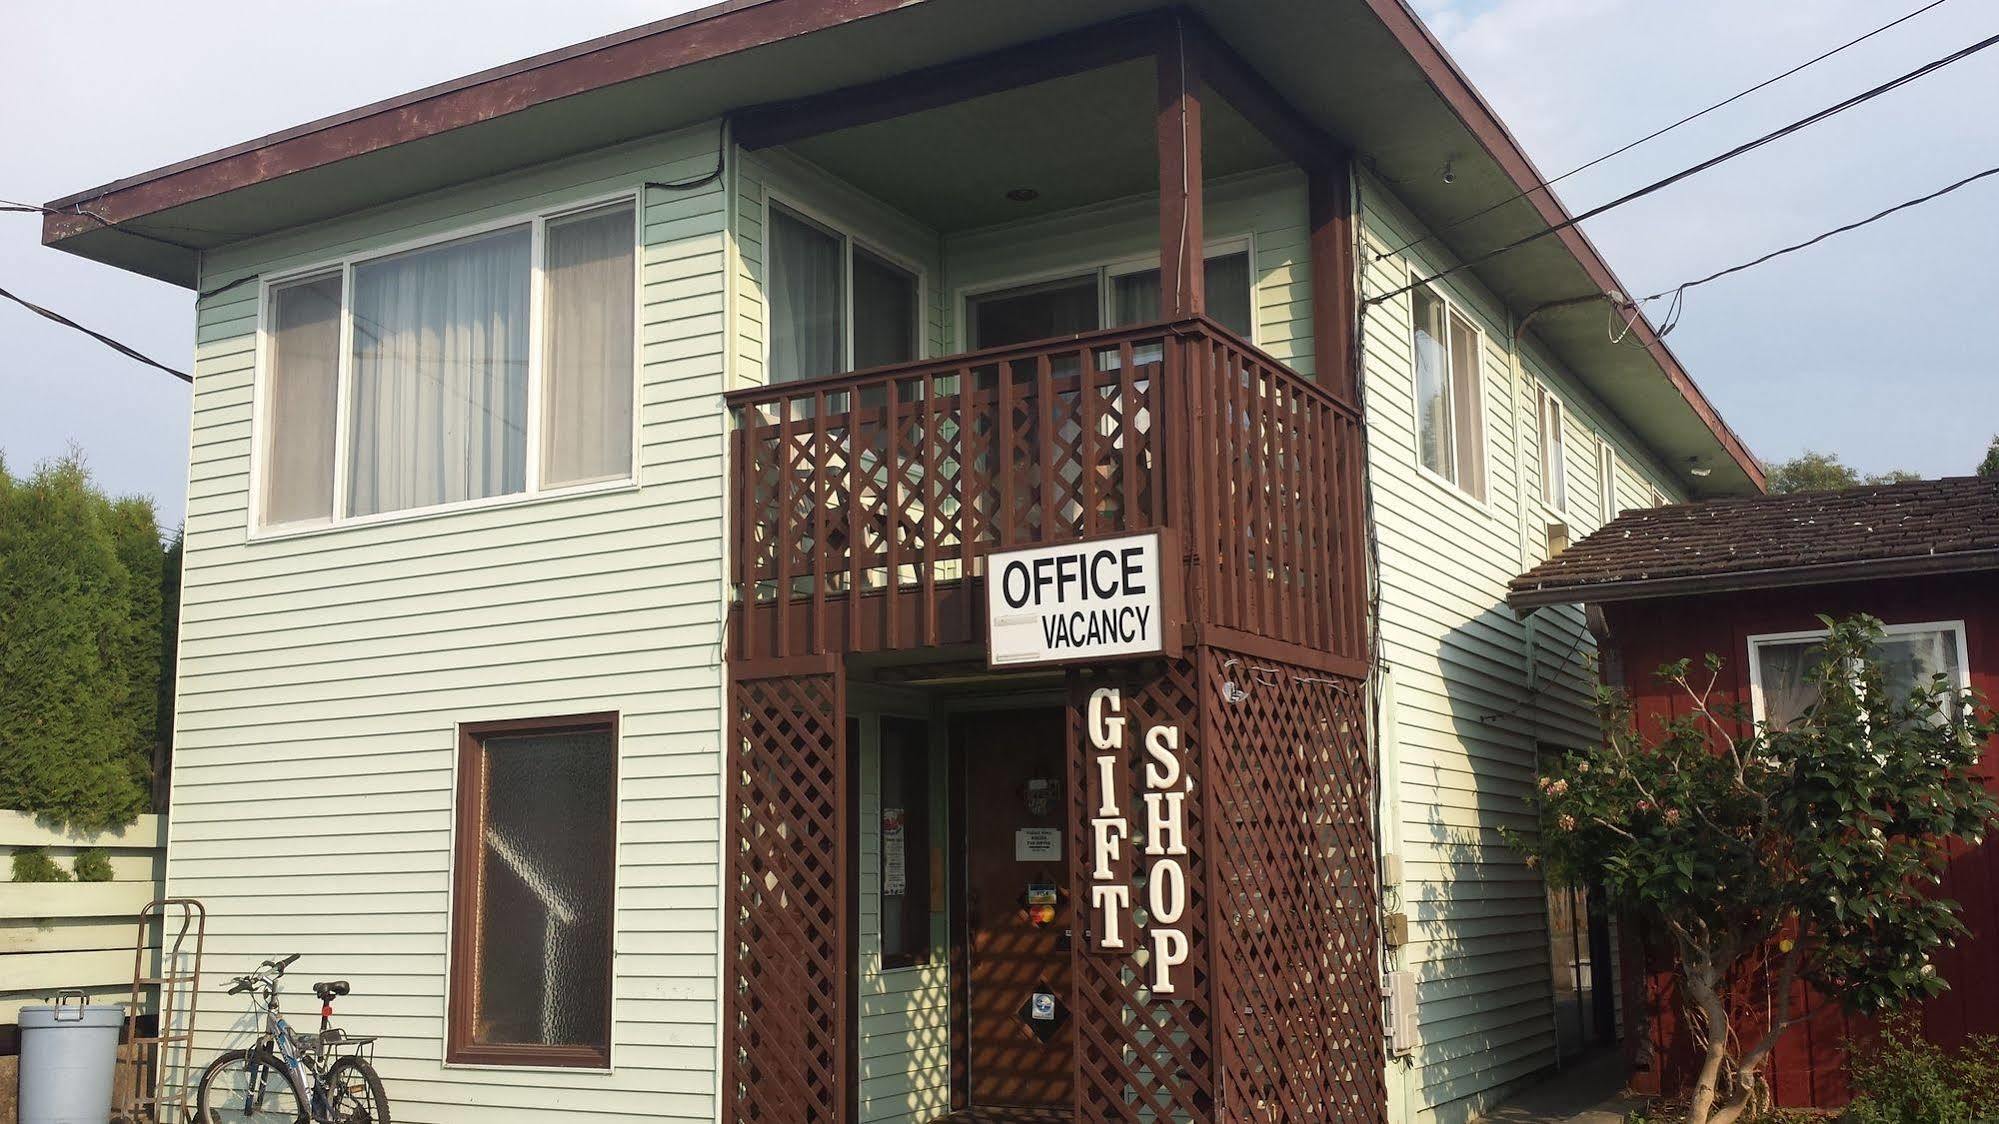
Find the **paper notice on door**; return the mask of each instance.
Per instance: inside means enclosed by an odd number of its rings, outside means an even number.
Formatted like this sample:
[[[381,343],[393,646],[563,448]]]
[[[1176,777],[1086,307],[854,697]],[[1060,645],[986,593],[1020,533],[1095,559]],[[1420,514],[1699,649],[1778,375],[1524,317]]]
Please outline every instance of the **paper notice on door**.
[[[905,810],[901,808],[884,808],[882,812],[882,880],[881,892],[883,896],[902,896],[907,893],[906,826]]]
[[[1050,827],[1017,828],[1016,835],[1016,861],[1027,862],[1059,862],[1062,856],[1061,829]]]

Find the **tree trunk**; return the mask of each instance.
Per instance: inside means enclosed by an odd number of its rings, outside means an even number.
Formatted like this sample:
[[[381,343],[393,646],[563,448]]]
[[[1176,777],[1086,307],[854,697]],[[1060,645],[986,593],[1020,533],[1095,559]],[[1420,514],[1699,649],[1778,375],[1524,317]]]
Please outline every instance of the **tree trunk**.
[[[1686,982],[1688,991],[1701,1018],[1706,1039],[1706,1052],[1691,1095],[1685,1124],[1710,1124],[1719,1089],[1720,1076],[1727,1054],[1729,1039],[1728,1012],[1718,989],[1719,975],[1710,958],[1695,959],[1689,956],[1686,961]]]

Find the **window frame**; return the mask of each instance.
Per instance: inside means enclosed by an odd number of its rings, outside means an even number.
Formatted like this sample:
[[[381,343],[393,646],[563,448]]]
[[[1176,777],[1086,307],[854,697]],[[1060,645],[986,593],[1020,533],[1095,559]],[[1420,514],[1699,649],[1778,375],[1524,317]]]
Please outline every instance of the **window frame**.
[[[1418,474],[1489,514],[1493,509],[1491,429],[1486,404],[1486,379],[1483,363],[1488,341],[1484,327],[1441,288],[1421,281],[1419,275],[1412,272],[1408,313],[1410,353],[1409,382],[1412,417],[1412,458]],[[1416,372],[1415,345],[1416,330],[1415,295],[1420,289],[1444,306],[1447,336],[1453,321],[1460,323],[1474,336],[1474,351],[1470,368],[1477,430],[1479,477],[1483,485],[1483,495],[1472,492],[1459,480],[1456,387],[1454,367],[1455,348],[1450,339],[1444,340],[1446,369],[1444,373],[1445,408],[1453,429],[1446,446],[1452,472],[1443,474],[1423,463],[1422,440],[1422,405]]]
[[[1598,492],[1601,522],[1607,523],[1616,518],[1620,511],[1617,495],[1618,458],[1616,448],[1608,438],[1600,435],[1597,454]]]
[[[959,353],[970,350],[970,302],[975,298],[1042,283],[1094,276],[1097,292],[1099,331],[1110,327],[1114,319],[1115,303],[1113,283],[1115,277],[1161,267],[1158,252],[1120,255],[1116,257],[1072,261],[1063,266],[978,281],[956,287],[951,294],[953,318],[953,345]],[[1242,252],[1248,256],[1251,320],[1247,342],[1260,347],[1261,325],[1256,315],[1259,280],[1254,232],[1245,232],[1212,239],[1203,244],[1203,261]]]
[[[609,1072],[614,1069],[618,926],[618,861],[621,788],[621,713],[610,711],[572,715],[458,722],[453,784],[450,896],[447,918],[447,962],[445,974],[445,1027],[442,1064],[450,1067]],[[469,978],[478,931],[476,909],[467,878],[480,861],[480,839],[468,829],[467,817],[475,814],[477,783],[483,772],[483,748],[485,738],[599,731],[608,733],[611,801],[610,844],[613,866],[605,906],[609,920],[602,1049],[588,1046],[556,1046],[473,1043],[470,1038],[472,982]]]
[[[888,248],[876,239],[857,234],[851,224],[837,221],[825,212],[790,192],[766,186],[758,213],[760,236],[757,256],[759,272],[757,280],[762,320],[759,350],[760,375],[764,385],[780,385],[771,378],[771,346],[769,286],[771,282],[770,213],[775,206],[839,241],[842,277],[840,370],[804,377],[806,379],[854,372],[854,305],[853,260],[856,246],[883,262],[911,275],[915,282],[915,318],[912,328],[914,358],[910,362],[920,362],[932,357],[927,300],[930,287],[928,271],[921,262]]]
[[[1542,508],[1560,517],[1567,515],[1569,497],[1569,477],[1566,456],[1566,407],[1561,398],[1547,382],[1536,379],[1536,439],[1539,476],[1537,495]],[[1551,464],[1560,471],[1551,473]],[[1555,459],[1550,459],[1551,445]]]
[[[1766,725],[1763,682],[1758,650],[1765,645],[1788,644],[1826,639],[1830,630],[1819,628],[1784,632],[1752,634],[1745,638],[1751,700],[1751,718],[1759,726]],[[1957,618],[1883,625],[1883,636],[1891,636],[1950,631],[1955,637],[1958,663],[1957,688],[1960,693],[1970,689],[1971,664],[1969,657],[1966,618]]]
[[[642,429],[645,215],[643,191],[635,187],[556,205],[533,208],[372,249],[319,260],[259,277],[257,299],[251,413],[250,489],[245,527],[250,540],[280,539],[333,532],[346,528],[426,518],[467,510],[636,488]],[[344,514],[349,467],[350,405],[353,374],[352,338],[354,273],[357,266],[522,226],[530,227],[530,256],[525,485],[522,491],[357,516]],[[625,476],[551,488],[541,486],[543,396],[546,388],[545,354],[546,232],[549,223],[621,204],[632,206],[633,248],[632,420],[629,468]],[[272,376],[271,302],[272,290],[337,274],[342,283],[336,379],[332,510],[329,518],[264,523]]]

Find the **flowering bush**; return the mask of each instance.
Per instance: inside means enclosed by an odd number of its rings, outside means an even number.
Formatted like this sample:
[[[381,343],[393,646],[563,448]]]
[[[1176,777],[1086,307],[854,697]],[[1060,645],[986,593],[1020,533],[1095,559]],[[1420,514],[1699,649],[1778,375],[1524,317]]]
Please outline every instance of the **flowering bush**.
[[[1689,1105],[1688,1124],[1733,1124],[1758,1104],[1763,1067],[1780,1034],[1797,1016],[1789,1009],[1793,981],[1801,979],[1861,1011],[1880,1011],[1945,988],[1930,954],[1963,930],[1955,903],[1931,896],[1955,840],[1978,842],[1999,811],[1976,773],[1982,751],[1999,726],[1977,700],[1964,698],[1941,676],[1901,698],[1886,690],[1872,653],[1881,623],[1861,617],[1834,623],[1813,677],[1819,701],[1787,729],[1771,730],[1712,700],[1721,662],[1710,655],[1698,686],[1686,660],[1660,670],[1688,696],[1684,715],[1642,735],[1618,698],[1605,694],[1605,742],[1545,763],[1539,786],[1540,834],[1514,841],[1560,885],[1599,885],[1609,907],[1664,937],[1703,1056]],[[1731,972],[1768,953],[1773,979],[1768,1033],[1741,1040],[1722,995]]]

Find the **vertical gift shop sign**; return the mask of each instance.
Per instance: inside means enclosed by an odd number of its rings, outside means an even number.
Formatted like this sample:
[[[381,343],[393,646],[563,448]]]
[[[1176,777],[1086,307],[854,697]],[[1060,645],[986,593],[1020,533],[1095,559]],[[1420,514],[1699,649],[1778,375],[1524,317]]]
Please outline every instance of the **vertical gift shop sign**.
[[[1177,993],[1176,969],[1187,962],[1190,948],[1187,932],[1186,815],[1187,780],[1181,757],[1182,731],[1176,723],[1150,726],[1142,732],[1144,780],[1142,830],[1136,837],[1124,798],[1131,790],[1124,772],[1130,759],[1130,723],[1123,713],[1121,692],[1115,687],[1099,687],[1090,695],[1086,722],[1091,755],[1089,806],[1090,874],[1089,903],[1092,950],[1104,954],[1129,954],[1144,968],[1152,994],[1165,996]],[[1131,867],[1142,860],[1146,864],[1145,891],[1146,929],[1141,938],[1133,919]]]

